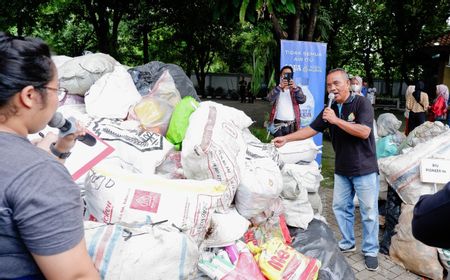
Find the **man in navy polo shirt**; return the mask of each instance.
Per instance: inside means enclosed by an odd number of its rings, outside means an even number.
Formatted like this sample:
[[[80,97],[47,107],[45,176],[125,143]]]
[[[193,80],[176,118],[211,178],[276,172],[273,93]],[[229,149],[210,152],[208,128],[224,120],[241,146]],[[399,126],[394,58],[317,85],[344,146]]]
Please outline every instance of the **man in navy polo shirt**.
[[[354,220],[354,206],[353,199],[356,193],[359,200],[363,229],[362,251],[365,257],[366,268],[373,271],[378,269],[378,261],[377,256],[379,248],[378,239],[378,194],[379,190],[378,175],[378,169],[373,128],[374,111],[370,101],[362,96],[351,94],[349,77],[345,70],[337,68],[330,71],[327,76],[327,91],[335,95],[335,103],[329,108],[325,108],[309,126],[287,135],[275,138],[273,142],[276,147],[281,147],[287,142],[309,138],[328,128],[330,133],[333,147],[336,154],[335,165],[333,204],[333,209],[342,237],[338,245],[342,252],[355,251]]]

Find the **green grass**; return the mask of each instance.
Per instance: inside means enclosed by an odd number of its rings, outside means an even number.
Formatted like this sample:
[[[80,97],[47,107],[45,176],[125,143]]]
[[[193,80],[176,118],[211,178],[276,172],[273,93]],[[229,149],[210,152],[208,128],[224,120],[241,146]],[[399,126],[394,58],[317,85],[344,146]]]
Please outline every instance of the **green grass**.
[[[250,130],[253,135],[258,138],[261,142],[265,143],[269,143],[273,138],[270,134],[268,138],[267,137],[268,134],[266,129],[265,128],[255,127],[251,127]]]
[[[335,158],[335,154],[332,147],[331,141],[325,137],[324,138],[322,144],[323,145],[322,150],[322,168],[321,173],[324,179],[321,183],[321,186],[324,187],[329,188],[333,188],[334,184],[334,176]]]

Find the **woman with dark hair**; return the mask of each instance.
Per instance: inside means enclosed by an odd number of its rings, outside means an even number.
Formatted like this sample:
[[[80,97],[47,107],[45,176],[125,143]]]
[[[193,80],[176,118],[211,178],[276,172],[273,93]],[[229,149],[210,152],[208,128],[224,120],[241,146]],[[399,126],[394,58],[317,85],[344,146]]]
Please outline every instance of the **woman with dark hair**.
[[[406,103],[406,107],[409,112],[408,125],[408,129],[411,133],[414,129],[422,124],[426,121],[426,113],[428,109],[429,105],[429,101],[428,96],[424,91],[424,82],[420,81],[416,83],[414,92],[412,94],[407,96]]]
[[[1,156],[0,173],[0,279],[99,279],[98,274],[87,252],[84,237],[80,191],[67,170],[57,159],[66,158],[77,137],[85,134],[84,129],[79,129],[73,134],[57,139],[53,143],[49,153],[35,146],[26,137],[43,129],[55,113],[59,102],[65,95],[66,91],[58,87],[57,70],[51,59],[49,48],[41,39],[17,37],[0,32],[0,152]],[[49,143],[50,135],[40,143]]]

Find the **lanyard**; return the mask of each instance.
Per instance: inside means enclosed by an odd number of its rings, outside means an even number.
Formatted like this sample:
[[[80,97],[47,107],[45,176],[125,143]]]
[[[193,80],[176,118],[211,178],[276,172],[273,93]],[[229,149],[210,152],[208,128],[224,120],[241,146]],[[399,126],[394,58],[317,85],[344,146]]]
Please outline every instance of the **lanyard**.
[[[343,117],[342,116],[342,110],[343,104],[338,104],[340,103],[337,104],[339,113],[339,118]]]

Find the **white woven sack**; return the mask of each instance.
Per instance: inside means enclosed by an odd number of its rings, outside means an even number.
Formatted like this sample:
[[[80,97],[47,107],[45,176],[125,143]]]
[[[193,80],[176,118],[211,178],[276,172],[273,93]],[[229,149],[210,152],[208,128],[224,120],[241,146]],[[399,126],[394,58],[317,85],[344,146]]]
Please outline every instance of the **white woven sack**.
[[[299,191],[291,188],[293,185],[285,183],[291,181],[291,178],[293,178],[297,185],[307,190],[307,192],[317,192],[320,186],[320,182],[323,180],[323,176],[322,176],[316,161],[312,161],[311,163],[305,165],[293,164],[285,164],[282,170],[284,184],[282,196],[286,198],[294,199]]]
[[[99,164],[92,169],[87,177],[85,197],[86,207],[86,219],[108,223],[151,223],[163,220],[168,220],[179,228],[184,230],[198,243],[202,242],[209,227],[212,214],[216,210],[218,201],[227,187],[214,180],[197,181],[193,180],[170,180],[153,175],[138,174],[116,167]]]
[[[279,154],[281,159],[284,163],[288,163],[295,164],[293,163],[303,162],[307,163],[311,162],[316,159],[317,154],[321,152],[320,150],[321,146],[317,146],[314,142],[312,138],[307,139],[303,140],[289,142],[284,145],[278,149]]]
[[[284,213],[286,220],[287,225],[294,227],[298,227],[306,230],[308,226],[314,217],[314,212],[312,207],[308,199],[308,193],[303,189],[297,198],[293,200],[289,199],[282,199],[282,204],[284,209]]]
[[[252,121],[245,113],[239,110],[213,102],[201,102],[199,108],[191,114],[188,127],[182,145],[181,161],[186,178],[201,180],[210,178],[215,179],[226,184],[228,188],[221,202],[222,206],[221,211],[226,212],[234,198],[235,193],[240,181],[240,166],[244,165],[246,146],[241,131],[251,125]]]
[[[235,243],[235,241],[242,238],[248,229],[250,222],[238,213],[235,208],[231,208],[231,210],[227,213],[214,213],[213,212],[210,227],[208,231],[208,235],[202,244],[203,246],[208,247],[224,247]]]
[[[235,201],[236,208],[241,215],[248,219],[256,217],[261,213],[270,208],[270,207],[279,196],[283,188],[283,182],[281,174],[277,164],[272,159],[266,158],[257,158],[245,161],[245,168],[241,172],[242,175],[240,184],[236,192]]]
[[[127,117],[129,108],[141,100],[142,98],[136,88],[130,75],[122,65],[116,65],[113,72],[105,74],[91,86],[85,96],[85,101],[87,113],[93,117],[104,118],[115,118],[124,119]]]
[[[392,186],[399,196],[405,203],[413,205],[416,203],[421,195],[435,193],[434,183],[424,183],[420,181],[420,164],[422,159],[431,158],[447,159],[450,160],[450,131],[446,132],[412,148],[405,154],[379,159],[378,162],[380,170],[384,175],[388,184]],[[444,184],[437,184],[437,188],[438,190],[442,188]]]
[[[314,214],[318,214],[320,215],[322,214],[323,206],[321,198],[318,192],[314,193],[308,193],[308,200],[310,203],[314,211]]]
[[[188,236],[166,223],[162,225],[134,227],[119,225],[109,225],[87,221],[85,224],[85,232],[86,246],[89,254],[102,279],[126,280],[143,279],[193,279],[197,270],[197,264],[199,256],[199,251],[195,242]]]
[[[53,55],[55,56],[51,56],[51,58],[57,69],[63,65],[66,62],[72,59],[73,58],[68,56],[62,55]]]
[[[83,96],[96,81],[105,74],[113,71],[117,61],[109,55],[101,53],[96,53],[94,54],[88,54],[76,57],[63,63],[58,69],[58,77],[60,86],[68,89],[70,94],[77,94]]]
[[[160,165],[164,160],[169,152],[173,150],[173,145],[161,135],[153,132],[142,130],[137,121],[124,121],[117,119],[108,119],[103,118],[99,119],[95,119],[87,126],[90,130],[106,142],[112,146],[115,150],[108,158],[119,158],[133,168],[136,173],[155,174],[156,167]]]

